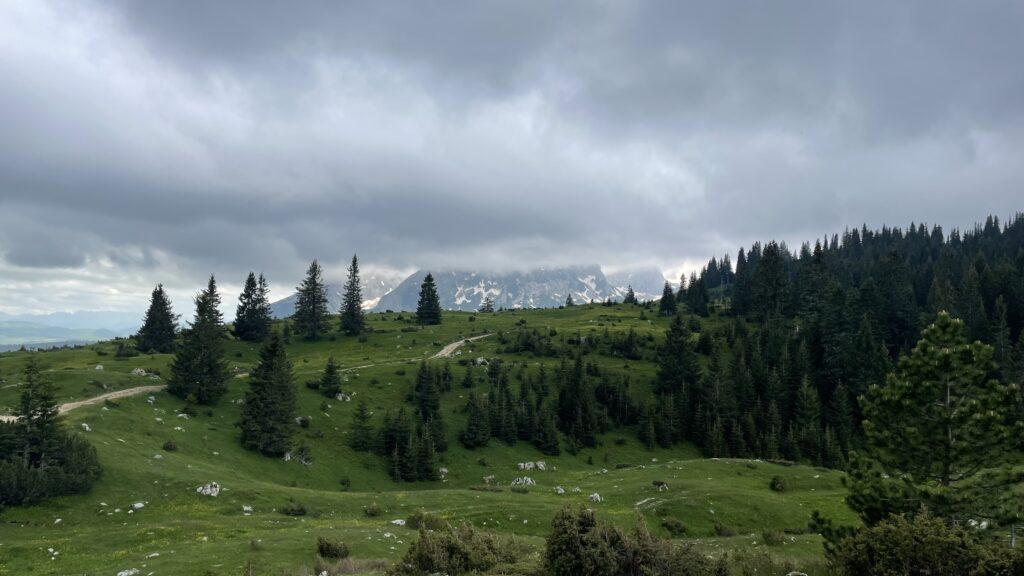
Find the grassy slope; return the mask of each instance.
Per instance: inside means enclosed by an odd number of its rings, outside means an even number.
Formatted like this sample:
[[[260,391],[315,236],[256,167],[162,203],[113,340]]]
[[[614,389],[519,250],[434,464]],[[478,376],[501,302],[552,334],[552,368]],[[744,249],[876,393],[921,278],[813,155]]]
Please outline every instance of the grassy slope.
[[[113,574],[133,566],[145,574],[237,574],[249,558],[265,573],[312,563],[317,534],[344,538],[357,558],[397,559],[415,533],[389,523],[421,508],[541,544],[554,511],[568,502],[593,505],[605,517],[628,527],[639,508],[654,531],[665,536],[658,517],[664,513],[683,519],[696,542],[709,550],[760,547],[761,531],[801,528],[814,508],[850,522],[853,515],[843,506],[839,473],[801,466],[786,467],[758,462],[701,459],[691,447],[649,451],[639,445],[630,431],[608,435],[602,447],[548,458],[521,442],[512,448],[495,441],[486,450],[464,451],[456,442],[466,390],[458,386],[463,368],[454,365],[459,357],[493,356],[498,341],[493,337],[467,345],[453,361],[457,387],[442,399],[452,445],[439,464],[451,470],[445,482],[398,484],[389,481],[380,458],[352,452],[344,442],[354,403],[329,401],[301,385],[316,376],[331,353],[348,368],[346,390],[367,401],[375,412],[402,404],[420,358],[432,356],[446,343],[483,331],[514,330],[523,319],[528,327],[551,327],[563,334],[631,328],[661,336],[666,321],[641,320],[636,307],[579,306],[572,309],[510,312],[480,316],[472,323],[466,313],[446,314],[443,326],[402,333],[394,314],[370,316],[375,331],[364,344],[345,338],[314,343],[294,342],[289,348],[299,385],[300,413],[312,416],[312,426],[298,437],[313,450],[313,466],[262,457],[239,448],[234,424],[257,348],[241,342],[229,343],[229,360],[237,374],[226,397],[209,412],[187,420],[175,416],[183,403],[165,393],[121,399],[117,406],[88,406],[66,414],[66,421],[77,430],[86,422],[92,431],[83,433],[98,447],[105,473],[91,494],[54,500],[34,508],[5,510],[0,517],[0,574]],[[45,353],[42,357],[64,401],[98,395],[102,390],[88,381],[97,379],[113,389],[154,383],[128,374],[136,366],[167,373],[168,355],[115,360],[110,343],[82,349]],[[529,472],[538,484],[527,494],[468,490],[490,474],[504,485],[520,474],[516,462],[543,459],[558,470]],[[775,554],[809,562],[820,557],[820,542],[813,536],[798,536],[770,549]],[[0,355],[0,375],[9,387],[0,389],[0,407],[13,405],[23,353]],[[631,373],[635,394],[645,390],[653,365],[601,357],[605,367]],[[310,515],[298,519],[274,512],[292,496],[310,508]],[[195,494],[196,486],[215,480],[225,489],[216,499]],[[737,529],[738,537],[712,537],[716,520]],[[386,512],[378,518],[365,518],[362,508],[376,500]],[[786,479],[787,492],[770,492],[767,482],[776,474]],[[168,438],[177,441],[178,452],[164,452],[160,447]],[[655,492],[652,480],[668,481],[669,492]],[[605,501],[589,504],[586,495],[598,491]],[[571,492],[560,496],[552,491],[559,484]],[[146,504],[140,511],[127,512],[136,501]],[[351,490],[344,492],[339,479],[348,478]],[[243,504],[255,508],[251,515],[243,514]],[[541,360],[519,357],[532,366]]]

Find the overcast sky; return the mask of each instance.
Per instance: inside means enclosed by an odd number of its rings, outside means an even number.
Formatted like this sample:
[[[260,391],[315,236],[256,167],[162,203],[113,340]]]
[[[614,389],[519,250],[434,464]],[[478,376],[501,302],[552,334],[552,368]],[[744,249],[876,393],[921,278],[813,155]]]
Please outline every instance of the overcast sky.
[[[907,225],[911,220],[965,227],[993,212],[1005,218],[1024,207],[1024,3],[1018,2],[539,2],[225,1],[113,2],[0,1],[0,312],[143,308],[154,283],[162,282],[184,303],[212,271],[233,292],[249,269],[266,271],[277,297],[292,290],[309,259],[318,257],[336,277],[354,251],[369,269],[405,271],[418,267],[502,268],[593,261],[611,268],[653,263],[672,274],[757,239],[782,238],[794,245],[853,226]]]

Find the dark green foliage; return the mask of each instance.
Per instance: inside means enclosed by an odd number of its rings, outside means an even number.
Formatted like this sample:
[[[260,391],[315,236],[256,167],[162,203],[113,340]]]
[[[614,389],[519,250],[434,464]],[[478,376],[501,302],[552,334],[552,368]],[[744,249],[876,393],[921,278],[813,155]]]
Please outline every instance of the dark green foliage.
[[[418,481],[433,480],[437,478],[436,465],[436,450],[435,439],[431,432],[431,421],[415,423],[403,407],[395,414],[385,413],[378,436],[377,450],[378,454],[388,459],[388,469],[393,481]]]
[[[671,535],[678,538],[686,535],[687,531],[686,525],[680,520],[674,517],[664,517],[661,522],[661,526],[666,529],[669,533]]]
[[[687,387],[696,383],[700,375],[698,359],[692,340],[691,333],[680,316],[675,316],[666,334],[666,339],[659,351],[658,362],[658,373],[655,388],[655,393],[677,395],[683,393]]]
[[[563,363],[559,373],[560,380],[557,400],[556,419],[557,426],[569,439],[573,446],[584,446],[591,447],[596,445],[598,434],[603,431],[606,424],[606,417],[598,408],[593,390],[583,369],[583,357],[578,355],[572,364]]]
[[[168,440],[162,446],[163,450],[171,452],[179,450],[176,442],[172,440]]]
[[[867,574],[882,576],[936,576],[995,575],[1010,576],[1021,574],[1024,567],[1024,555],[1009,549],[985,544],[963,527],[952,526],[941,519],[927,514],[919,514],[912,518],[894,516],[873,527],[860,530],[856,535],[845,539],[840,543],[832,559],[833,566],[839,576],[859,576]]]
[[[25,379],[15,414],[19,419],[11,423],[0,423],[0,506],[29,505],[53,496],[86,493],[101,473],[100,464],[95,450],[88,442],[66,431],[58,418],[56,394],[51,382],[43,374],[36,353],[31,353],[26,364]]]
[[[429,513],[422,509],[418,509],[407,517],[405,526],[410,529],[417,530],[424,528],[428,530],[440,530],[445,528],[449,525],[442,517]]]
[[[293,498],[289,498],[287,502],[279,509],[279,513],[290,516],[305,516],[308,512],[306,506]]]
[[[281,456],[289,450],[295,425],[295,414],[296,393],[293,381],[292,366],[286,355],[284,344],[279,334],[273,332],[260,352],[260,362],[250,375],[250,387],[245,397],[239,424],[241,431],[241,444],[247,449],[257,451],[267,456]]]
[[[659,314],[663,316],[671,316],[676,314],[677,309],[676,296],[672,289],[670,283],[666,281],[664,285],[663,293],[659,305]]]
[[[770,481],[769,487],[772,491],[779,492],[784,492],[786,489],[784,481],[780,476],[773,476]]]
[[[225,357],[224,344],[226,335],[221,314],[219,310],[220,297],[217,291],[215,279],[211,275],[207,288],[199,293],[194,300],[196,308],[194,320],[183,333],[182,341],[176,351],[171,367],[171,376],[168,382],[168,392],[187,401],[202,404],[213,404],[226,392],[229,375]]]
[[[1010,454],[1014,434],[1019,432],[1020,422],[1009,417],[1018,390],[998,382],[992,347],[978,342],[968,343],[964,324],[943,312],[922,334],[921,339],[910,354],[901,358],[897,371],[889,376],[884,386],[872,386],[864,400],[866,455],[876,461],[889,477],[902,478],[907,487],[931,512],[959,521],[974,517],[979,500],[972,492],[972,483],[984,470],[996,467]],[[851,470],[852,486],[865,492],[853,491],[851,504],[865,506],[861,499],[880,490],[869,481],[876,476],[857,476],[870,468],[858,467]]]
[[[252,342],[261,341],[268,334],[271,318],[271,314],[267,282],[262,273],[258,277],[251,271],[247,277],[243,290],[239,297],[233,329],[234,335],[240,339]]]
[[[491,535],[480,531],[468,524],[463,523],[458,528],[446,528],[433,531],[420,527],[418,540],[412,543],[401,560],[396,563],[388,573],[394,575],[423,576],[429,574],[445,574],[456,575],[472,573],[482,573],[502,564],[510,564],[515,562],[521,550],[517,547],[502,541]]]
[[[474,392],[470,392],[467,402],[465,410],[467,414],[467,422],[466,427],[460,435],[460,442],[467,448],[471,449],[488,446],[490,436],[490,429],[489,418],[486,403],[481,401]]]
[[[536,429],[533,435],[533,442],[536,448],[546,455],[558,456],[561,452],[558,433],[553,412],[549,407],[543,406],[538,414],[538,419]]]
[[[547,539],[543,557],[542,574],[550,576],[646,576],[712,576],[713,564],[703,555],[688,545],[676,546],[653,537],[648,531],[642,517],[638,517],[635,530],[629,534],[598,520],[592,510],[565,508],[556,514],[552,521],[552,533]]]
[[[344,289],[342,306],[340,312],[340,328],[343,333],[352,336],[359,335],[365,328],[365,319],[362,307],[362,296],[357,255],[353,255],[351,263],[348,269],[348,277]]]
[[[441,323],[441,307],[434,280],[432,275],[429,272],[425,277],[422,284],[416,311],[416,318],[418,323],[422,325],[435,325]]]
[[[335,398],[341,391],[342,382],[337,363],[332,355],[328,359],[319,383],[319,387],[320,392],[329,398]]]
[[[638,301],[634,291],[631,285],[627,286],[627,291],[624,297],[622,302],[625,304],[631,304],[635,305],[638,304]]]
[[[365,401],[360,400],[354,413],[348,440],[350,447],[354,450],[361,452],[367,452],[372,450],[374,442],[374,432],[372,426],[370,413]]]
[[[173,314],[170,301],[160,283],[152,292],[150,305],[146,313],[143,324],[136,335],[136,347],[140,352],[149,353],[169,353],[173,351],[177,327],[177,316]]]
[[[326,291],[326,287],[322,278],[322,271],[318,262],[314,259],[308,268],[306,276],[301,285],[296,288],[297,292],[295,311],[292,317],[294,325],[294,331],[307,340],[317,340],[327,329],[328,301]]]
[[[328,559],[340,559],[347,558],[350,554],[350,549],[348,545],[342,541],[338,540],[334,540],[321,536],[317,539],[317,553],[320,557]]]
[[[565,307],[571,307],[575,305],[574,301],[573,300],[572,295],[571,293],[567,295],[565,303]]]

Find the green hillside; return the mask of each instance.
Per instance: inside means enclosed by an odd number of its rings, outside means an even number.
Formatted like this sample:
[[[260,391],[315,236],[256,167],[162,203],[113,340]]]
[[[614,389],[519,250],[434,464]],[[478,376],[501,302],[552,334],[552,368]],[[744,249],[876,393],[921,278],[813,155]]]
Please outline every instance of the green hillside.
[[[473,336],[493,334],[455,349],[451,358],[433,358],[430,363],[450,363],[458,383],[468,360],[500,357],[512,366],[513,383],[518,371],[557,367],[559,358],[500,353],[502,336],[536,328],[557,339],[636,330],[646,347],[642,360],[595,354],[588,357],[607,371],[630,376],[634,396],[646,396],[654,373],[651,352],[669,323],[636,305],[593,305],[554,310],[506,311],[493,314],[446,313],[442,325],[421,328],[397,314],[369,314],[366,340],[338,336],[311,343],[294,340],[287,347],[295,369],[300,414],[309,417],[309,427],[300,429],[295,442],[308,446],[311,464],[269,458],[241,449],[238,440],[239,403],[258,354],[257,345],[231,340],[227,356],[234,375],[227,395],[211,408],[199,407],[193,416],[182,415],[183,402],[160,390],[78,408],[65,414],[66,425],[88,438],[98,449],[104,475],[88,495],[54,499],[33,507],[0,511],[0,574],[112,574],[137,568],[139,574],[239,574],[250,559],[261,575],[313,566],[318,535],[348,542],[357,563],[375,571],[399,558],[416,531],[391,523],[419,509],[500,533],[519,535],[536,552],[522,564],[534,564],[554,512],[568,503],[586,504],[617,524],[630,527],[639,511],[654,533],[668,537],[661,518],[674,516],[687,526],[687,537],[712,554],[736,548],[769,550],[773,556],[795,559],[811,573],[822,557],[819,537],[800,533],[813,509],[852,524],[856,517],[844,506],[840,472],[818,468],[734,459],[701,459],[696,448],[646,449],[630,427],[604,435],[599,446],[551,457],[522,441],[510,447],[497,439],[481,450],[465,450],[458,442],[468,390],[457,384],[441,398],[450,446],[437,463],[448,471],[442,481],[393,483],[382,457],[351,451],[345,440],[357,400],[365,400],[378,419],[382,411],[405,404],[419,361],[437,355],[445,345]],[[160,384],[169,372],[170,355],[146,355],[117,359],[115,342],[37,354],[47,375],[58,387],[61,403],[94,397],[109,391]],[[0,412],[9,414],[19,394],[18,383],[27,353],[0,354]],[[318,377],[331,354],[342,364],[349,402],[328,399],[303,384]],[[537,483],[524,493],[508,489],[512,479],[528,474]],[[308,508],[305,516],[289,516],[278,512],[291,498]],[[769,546],[762,542],[762,532],[789,532],[782,543]],[[222,487],[217,497],[197,494],[197,488],[214,481]],[[519,471],[518,463],[544,461],[546,470]],[[781,477],[787,489],[780,492],[768,488],[772,477]],[[363,509],[376,503],[384,512],[368,517]],[[716,526],[733,530],[734,536],[716,536]],[[474,392],[485,395],[487,386],[478,380]],[[175,452],[161,448],[170,439],[178,446]],[[657,491],[654,481],[667,482],[668,491]],[[143,368],[148,376],[131,375],[134,368]],[[600,503],[588,500],[592,493],[601,494]]]

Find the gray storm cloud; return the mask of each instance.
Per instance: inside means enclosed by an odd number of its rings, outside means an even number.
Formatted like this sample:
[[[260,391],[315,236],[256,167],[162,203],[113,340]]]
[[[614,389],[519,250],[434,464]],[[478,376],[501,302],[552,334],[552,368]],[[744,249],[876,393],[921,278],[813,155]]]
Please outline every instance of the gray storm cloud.
[[[337,275],[353,251],[369,266],[398,271],[420,266],[503,268],[592,261],[616,267],[654,263],[673,271],[756,240],[777,237],[793,244],[862,223],[904,225],[912,220],[966,227],[991,212],[1005,217],[1020,209],[1024,148],[1024,74],[1017,60],[1024,51],[1024,4],[1007,2],[813,3],[562,2],[393,3],[377,2],[14,2],[0,4],[0,279],[0,312],[140,307],[153,283],[163,282],[183,301],[211,271],[235,287],[248,269],[265,270],[279,296],[296,284],[308,259],[318,256]]]

